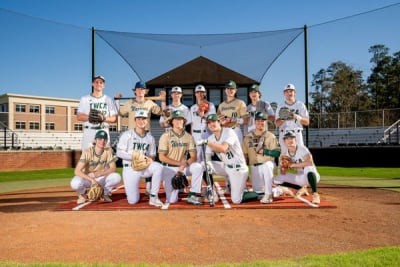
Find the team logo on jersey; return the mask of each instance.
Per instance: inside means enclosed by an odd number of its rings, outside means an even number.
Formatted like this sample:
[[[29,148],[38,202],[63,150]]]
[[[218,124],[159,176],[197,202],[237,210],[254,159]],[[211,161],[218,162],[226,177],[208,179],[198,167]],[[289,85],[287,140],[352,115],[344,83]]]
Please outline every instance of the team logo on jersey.
[[[102,110],[107,110],[108,108],[108,107],[107,103],[99,103],[95,102],[97,103],[90,103],[90,107],[91,109]]]
[[[179,142],[172,140],[171,141],[171,146],[174,147],[188,147],[189,144],[187,143]]]

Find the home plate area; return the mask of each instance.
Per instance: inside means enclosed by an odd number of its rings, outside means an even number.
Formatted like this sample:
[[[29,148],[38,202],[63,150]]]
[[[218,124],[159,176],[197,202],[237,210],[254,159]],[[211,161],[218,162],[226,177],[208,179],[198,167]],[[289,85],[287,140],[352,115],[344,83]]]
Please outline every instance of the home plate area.
[[[201,205],[193,205],[186,202],[189,189],[185,192],[179,193],[179,201],[172,204],[165,204],[160,210],[181,209],[271,209],[318,208],[336,208],[336,205],[333,204],[324,199],[323,194],[321,197],[321,202],[318,206],[311,203],[312,198],[311,194],[308,196],[304,196],[300,199],[284,195],[278,197],[274,197],[273,202],[269,204],[263,204],[256,200],[239,204],[233,204],[229,193],[224,194],[223,191],[218,189],[224,188],[225,184],[222,182],[215,182],[219,196],[219,201],[212,207],[207,203],[205,202]],[[145,184],[143,181],[140,185],[140,201],[136,204],[129,204],[127,201],[123,184],[114,189],[111,197],[114,202],[108,203],[101,201],[88,202],[78,205],[75,198],[69,202],[61,205],[56,208],[57,211],[105,211],[147,209],[159,209],[161,208],[149,205],[149,197],[145,192]],[[165,203],[165,193],[162,188],[160,190],[159,197],[162,202]]]

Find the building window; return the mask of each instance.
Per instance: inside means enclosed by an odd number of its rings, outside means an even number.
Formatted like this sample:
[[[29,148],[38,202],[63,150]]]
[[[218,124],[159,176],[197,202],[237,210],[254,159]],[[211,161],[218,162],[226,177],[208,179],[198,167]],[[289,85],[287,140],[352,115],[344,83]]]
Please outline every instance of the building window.
[[[18,112],[25,112],[25,105],[23,104],[16,104],[16,108],[15,111]]]
[[[195,102],[193,93],[193,89],[183,89],[183,95],[181,101],[183,104],[190,108],[194,103]]]
[[[73,114],[76,115],[77,115],[78,111],[78,108],[73,108]]]
[[[40,113],[40,109],[39,105],[30,105],[30,113]]]
[[[8,104],[6,103],[2,104],[0,104],[0,112],[8,112]]]
[[[26,123],[25,122],[17,121],[15,125],[15,128],[18,129],[26,129]]]
[[[127,131],[129,129],[128,126],[122,126],[121,129],[122,132]]]
[[[82,131],[83,129],[83,125],[81,124],[74,124],[74,131]]]
[[[235,96],[239,99],[243,100],[246,104],[248,101],[248,95],[247,91],[248,92],[247,88],[238,88],[237,93],[236,92],[237,96]]]
[[[46,114],[55,114],[55,108],[54,107],[50,107],[46,106],[46,112],[45,110]]]
[[[215,106],[216,107],[224,100],[221,97],[221,90],[219,89],[209,89],[208,93],[209,101],[212,102]]]
[[[117,132],[117,126],[115,125],[110,125],[109,127],[109,131],[112,132]]]
[[[29,125],[29,129],[34,130],[39,130],[40,129],[39,126],[39,122],[30,122]]]
[[[46,122],[45,127],[46,130],[55,130],[55,123],[51,122]]]

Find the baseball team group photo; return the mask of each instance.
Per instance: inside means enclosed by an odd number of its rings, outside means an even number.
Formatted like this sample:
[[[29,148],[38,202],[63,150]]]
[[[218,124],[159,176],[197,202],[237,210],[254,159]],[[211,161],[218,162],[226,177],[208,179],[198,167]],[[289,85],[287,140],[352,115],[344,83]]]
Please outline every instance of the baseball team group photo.
[[[399,205],[400,181],[400,101],[400,42],[398,32],[400,3],[394,0],[370,1],[265,1],[223,0],[182,1],[142,0],[53,1],[1,0],[0,9],[0,128],[0,266],[124,267],[135,266],[398,266],[400,261]]]

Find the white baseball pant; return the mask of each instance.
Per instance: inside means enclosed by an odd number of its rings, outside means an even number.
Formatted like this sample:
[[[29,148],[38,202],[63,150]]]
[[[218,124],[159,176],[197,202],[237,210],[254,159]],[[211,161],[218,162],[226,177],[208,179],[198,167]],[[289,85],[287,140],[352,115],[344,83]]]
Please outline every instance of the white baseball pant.
[[[317,180],[317,184],[320,180],[320,175],[317,171],[315,167],[316,166],[306,166],[308,167],[304,167],[304,172],[299,174],[296,174],[288,173],[284,175],[282,174],[277,175],[274,179],[274,183],[280,184],[284,182],[289,182],[287,183],[295,184],[301,186],[309,185],[307,174],[310,172],[314,172],[316,176]]]
[[[252,165],[250,166],[251,170],[251,176],[250,174],[252,185],[253,191],[259,193],[265,192],[265,194],[272,194],[273,172],[275,166],[274,162],[270,161],[265,162],[259,165]]]
[[[104,194],[106,195],[111,192],[112,189],[121,181],[121,177],[118,173],[114,172],[106,176],[101,176],[94,179],[102,186],[104,190]],[[79,194],[85,194],[86,190],[91,186],[91,181],[90,181],[79,176],[74,176],[70,183],[71,188],[77,192]]]

